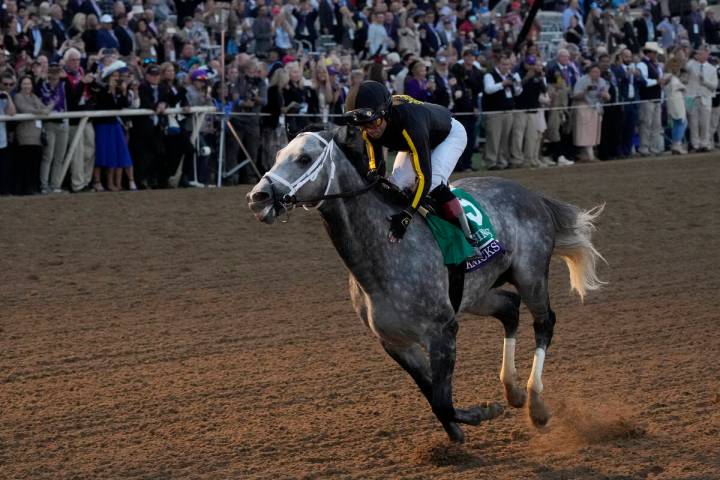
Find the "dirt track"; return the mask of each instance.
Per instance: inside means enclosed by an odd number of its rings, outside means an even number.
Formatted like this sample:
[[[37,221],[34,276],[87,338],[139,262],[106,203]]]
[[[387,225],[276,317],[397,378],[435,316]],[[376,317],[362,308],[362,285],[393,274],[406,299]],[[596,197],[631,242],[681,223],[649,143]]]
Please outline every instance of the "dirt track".
[[[720,479],[720,159],[710,157],[630,161],[537,171],[515,171],[504,175],[584,207],[607,201],[595,242],[610,264],[599,271],[610,284],[583,304],[569,294],[566,267],[555,261],[551,277],[553,303],[559,319],[544,375],[545,397],[555,416],[543,433],[530,426],[523,410],[511,410],[494,422],[464,429],[468,440],[463,448],[448,448],[441,429],[413,383],[385,354],[353,313],[348,298],[346,273],[314,213],[296,212],[289,224],[269,226],[256,223],[243,202],[246,189],[164,191],[0,199],[0,478],[209,478],[364,478]],[[497,320],[467,317],[461,324],[455,390],[459,406],[503,398],[499,375],[503,332]],[[534,347],[531,322],[524,309],[516,361],[520,375],[528,376]]]

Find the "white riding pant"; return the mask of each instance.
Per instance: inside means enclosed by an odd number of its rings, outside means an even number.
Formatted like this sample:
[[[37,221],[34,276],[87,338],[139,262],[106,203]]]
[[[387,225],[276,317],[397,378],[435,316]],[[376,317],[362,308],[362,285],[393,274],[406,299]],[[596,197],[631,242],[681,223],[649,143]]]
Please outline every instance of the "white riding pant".
[[[441,184],[446,184],[467,144],[467,134],[462,124],[455,119],[451,119],[451,129],[446,139],[431,151],[431,160],[432,176],[429,192]],[[398,152],[395,159],[390,181],[402,189],[415,187],[417,175],[413,166],[410,152]]]

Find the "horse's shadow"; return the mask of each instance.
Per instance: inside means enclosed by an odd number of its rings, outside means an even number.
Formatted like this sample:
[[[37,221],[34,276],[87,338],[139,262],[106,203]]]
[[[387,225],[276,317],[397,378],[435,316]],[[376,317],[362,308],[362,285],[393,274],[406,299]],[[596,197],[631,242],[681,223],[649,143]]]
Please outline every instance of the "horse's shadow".
[[[480,452],[465,445],[450,442],[444,439],[438,439],[429,444],[418,446],[414,455],[416,463],[423,464],[429,464],[438,467],[446,467],[451,466],[457,469],[463,470],[486,466],[489,464],[488,459],[482,456]]]

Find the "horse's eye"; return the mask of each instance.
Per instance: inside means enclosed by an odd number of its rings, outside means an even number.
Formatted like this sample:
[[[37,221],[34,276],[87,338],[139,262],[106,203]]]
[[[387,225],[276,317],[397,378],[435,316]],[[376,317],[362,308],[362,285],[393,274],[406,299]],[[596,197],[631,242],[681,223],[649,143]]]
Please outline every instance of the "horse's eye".
[[[311,161],[311,157],[305,154],[303,154],[298,157],[297,162],[303,165],[308,165]]]

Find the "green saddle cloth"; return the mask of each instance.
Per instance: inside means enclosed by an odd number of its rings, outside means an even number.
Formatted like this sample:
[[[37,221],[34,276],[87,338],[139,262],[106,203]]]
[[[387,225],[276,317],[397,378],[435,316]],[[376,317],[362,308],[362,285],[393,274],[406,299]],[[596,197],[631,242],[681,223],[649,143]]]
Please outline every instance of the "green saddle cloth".
[[[468,241],[461,229],[436,215],[430,214],[425,217],[426,221],[432,232],[443,255],[445,265],[457,265],[467,261],[467,270],[473,270],[483,264],[495,255],[504,251],[495,238],[495,233],[488,216],[472,196],[460,188],[452,188],[452,192],[459,200],[463,208],[471,230],[479,246],[474,248]]]

